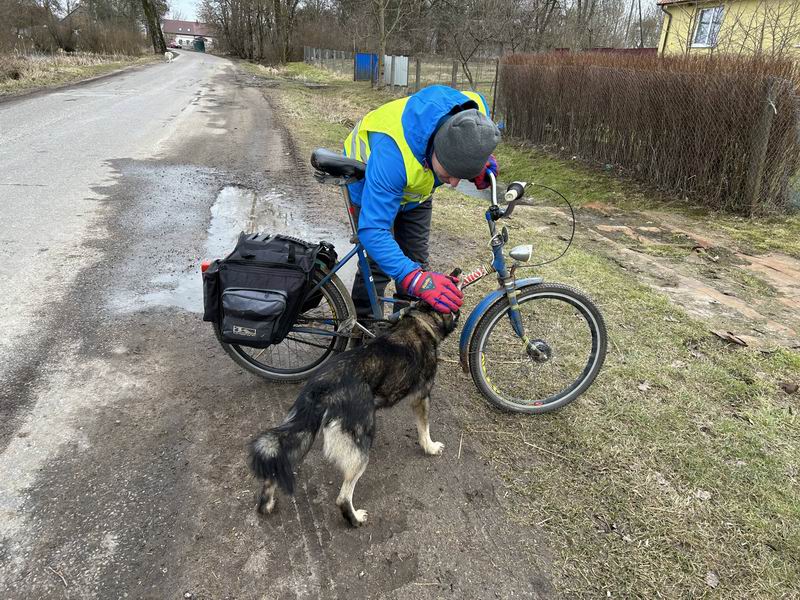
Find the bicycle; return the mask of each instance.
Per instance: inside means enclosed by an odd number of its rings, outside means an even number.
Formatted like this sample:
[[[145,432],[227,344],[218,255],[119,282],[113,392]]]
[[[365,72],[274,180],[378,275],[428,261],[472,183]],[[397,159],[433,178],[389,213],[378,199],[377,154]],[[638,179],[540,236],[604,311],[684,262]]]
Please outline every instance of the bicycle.
[[[470,373],[478,389],[494,406],[507,411],[538,414],[558,409],[573,401],[591,385],[601,368],[606,355],[607,333],[601,312],[587,296],[577,289],[559,283],[545,283],[540,276],[516,280],[515,273],[533,254],[532,244],[516,246],[508,253],[513,262],[509,269],[503,252],[508,239],[507,227],[497,231],[497,221],[511,216],[516,206],[530,203],[523,198],[527,183],[513,182],[504,195],[505,207],[498,202],[496,178],[490,173],[492,200],[485,214],[489,229],[492,261],[462,277],[463,290],[495,272],[500,287],[484,297],[466,318],[459,340],[460,363],[463,370]],[[320,264],[312,275],[312,287],[305,297],[309,309],[302,312],[286,338],[279,344],[261,350],[222,342],[219,326],[215,325],[216,334],[225,351],[243,368],[271,381],[290,382],[302,381],[319,369],[335,354],[345,350],[351,337],[359,334],[374,337],[401,317],[415,305],[408,297],[377,297],[365,249],[359,242],[347,185],[364,177],[365,163],[319,148],[311,156],[319,183],[339,185],[344,199],[351,231],[353,248],[330,269]],[[372,313],[370,329],[357,321],[352,297],[336,273],[355,256],[365,281]],[[384,319],[384,303],[402,307]],[[530,314],[522,312],[534,306]]]

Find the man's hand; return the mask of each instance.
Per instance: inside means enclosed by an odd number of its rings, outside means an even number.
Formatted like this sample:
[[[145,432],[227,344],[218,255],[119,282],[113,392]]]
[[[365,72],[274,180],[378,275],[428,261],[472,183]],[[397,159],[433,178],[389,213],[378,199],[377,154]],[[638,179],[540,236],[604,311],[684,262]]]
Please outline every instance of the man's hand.
[[[419,298],[428,304],[436,311],[442,313],[450,313],[459,309],[463,302],[463,294],[458,288],[458,279],[439,273],[418,269],[408,274],[401,282],[401,286],[406,293]]]
[[[494,156],[492,153],[487,161],[482,172],[476,177],[469,181],[474,183],[477,189],[482,190],[487,188],[492,184],[487,172],[491,172],[496,178],[499,172],[498,166]]]

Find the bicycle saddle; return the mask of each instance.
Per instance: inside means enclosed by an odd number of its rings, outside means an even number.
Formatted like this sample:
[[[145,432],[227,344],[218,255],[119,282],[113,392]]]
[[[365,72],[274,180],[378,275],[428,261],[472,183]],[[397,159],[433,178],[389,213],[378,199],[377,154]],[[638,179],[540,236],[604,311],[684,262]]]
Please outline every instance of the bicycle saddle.
[[[355,181],[362,179],[365,175],[366,164],[362,162],[322,148],[314,150],[311,157],[311,165],[318,171],[334,177],[340,177]]]

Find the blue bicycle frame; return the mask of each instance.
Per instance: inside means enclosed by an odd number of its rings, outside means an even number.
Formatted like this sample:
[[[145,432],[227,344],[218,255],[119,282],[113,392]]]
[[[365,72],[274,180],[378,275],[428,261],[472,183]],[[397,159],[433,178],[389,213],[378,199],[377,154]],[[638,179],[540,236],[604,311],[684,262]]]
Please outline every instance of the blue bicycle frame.
[[[352,235],[351,240],[355,245],[310,292],[310,295],[317,291],[324,285],[346,264],[356,255],[358,259],[358,265],[359,271],[364,280],[373,319],[378,320],[384,319],[383,308],[383,303],[406,303],[406,301],[387,297],[378,297],[372,273],[364,246],[358,239],[358,234],[353,214],[354,210],[350,198],[349,191],[345,182],[340,184],[345,203]],[[318,330],[312,330],[300,328],[294,328],[295,331],[306,331],[329,336],[342,335],[340,331],[333,332]],[[398,311],[391,314],[388,320],[396,320],[402,312]],[[369,335],[375,337],[371,332],[363,330]],[[353,323],[355,327],[360,327],[357,323]]]
[[[495,222],[506,214],[506,210],[500,207],[497,198],[497,183],[494,174],[490,173],[492,196],[491,204],[485,215],[491,236],[492,261],[489,266],[482,266],[462,278],[462,289],[468,287],[491,273],[497,273],[499,288],[485,297],[469,315],[462,331],[460,345],[463,364],[466,348],[472,333],[480,318],[491,306],[505,295],[508,299],[510,306],[509,317],[513,330],[525,344],[530,345],[520,316],[517,298],[518,289],[541,282],[542,278],[530,278],[517,281],[514,276],[513,267],[509,273],[503,251],[508,236],[505,228],[498,234]],[[351,240],[355,245],[312,290],[312,294],[332,279],[337,272],[355,256],[358,257],[359,270],[364,280],[371,308],[372,317],[377,320],[384,320],[383,303],[407,302],[393,298],[378,297],[365,249],[358,239],[348,188],[345,183],[339,183],[344,198],[352,234]],[[312,333],[328,336],[349,335],[351,332],[333,331],[296,327],[293,331]],[[395,321],[408,309],[402,309],[393,313],[388,317],[388,321]],[[360,328],[370,335],[375,335],[361,327],[356,321],[351,326]]]

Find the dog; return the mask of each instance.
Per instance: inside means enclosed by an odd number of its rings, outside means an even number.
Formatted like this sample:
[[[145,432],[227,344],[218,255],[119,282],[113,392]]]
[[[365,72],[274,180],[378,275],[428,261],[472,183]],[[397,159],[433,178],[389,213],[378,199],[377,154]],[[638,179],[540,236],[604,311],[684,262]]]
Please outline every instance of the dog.
[[[167,63],[171,63],[173,61],[174,55],[172,52],[168,51],[164,53],[164,55]]]
[[[335,504],[352,527],[359,527],[366,522],[367,512],[353,507],[353,488],[366,469],[375,432],[375,410],[393,406],[404,399],[409,400],[416,418],[419,444],[427,455],[440,455],[444,445],[431,439],[429,426],[430,394],[437,370],[438,346],[456,327],[459,313],[441,314],[420,303],[387,332],[369,343],[336,356],[306,383],[283,423],[258,435],[249,443],[249,465],[254,475],[263,481],[259,493],[257,511],[262,514],[271,513],[276,504],[275,492],[278,487],[291,496],[294,492],[295,471],[311,447],[318,433],[323,431],[323,455],[338,467],[344,479]]]

